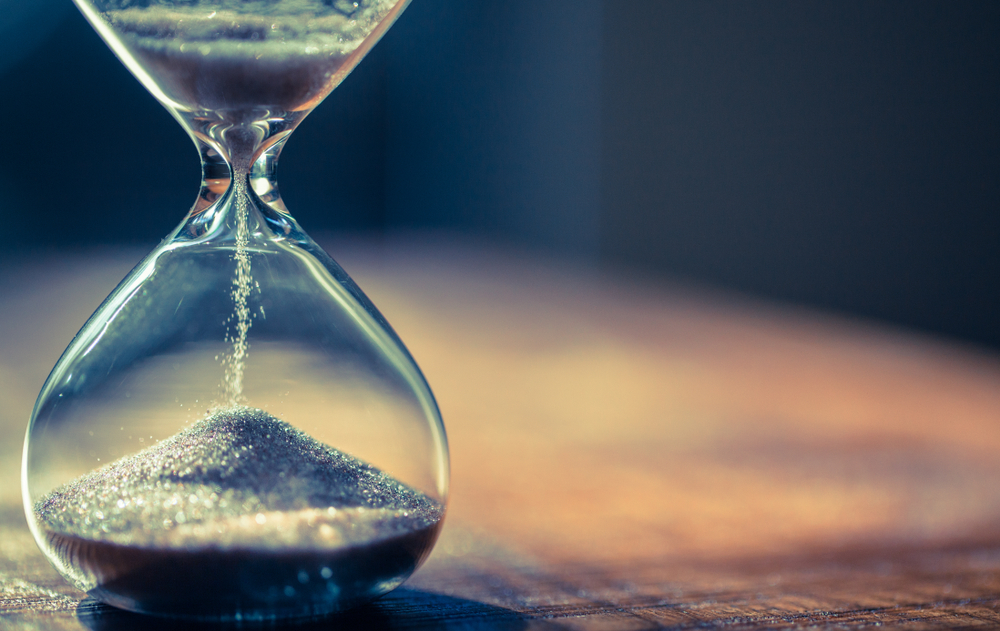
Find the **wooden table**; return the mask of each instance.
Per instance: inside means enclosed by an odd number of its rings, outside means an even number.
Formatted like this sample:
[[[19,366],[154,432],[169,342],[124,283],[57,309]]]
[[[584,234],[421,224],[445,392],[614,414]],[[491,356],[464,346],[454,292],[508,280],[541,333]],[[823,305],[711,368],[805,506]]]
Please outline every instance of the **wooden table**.
[[[348,616],[315,622],[315,628],[403,629],[535,629],[773,628],[891,626],[922,628],[1000,626],[1000,363],[992,355],[857,322],[735,297],[651,283],[431,236],[325,243],[391,321],[421,365],[437,395],[449,430],[453,469],[452,497],[445,533],[430,560],[403,588]],[[143,252],[103,250],[8,259],[0,274],[0,629],[81,629],[182,628],[175,622],[143,618],[98,604],[66,585],[36,549],[23,520],[18,479],[23,429],[41,382],[75,331]]]

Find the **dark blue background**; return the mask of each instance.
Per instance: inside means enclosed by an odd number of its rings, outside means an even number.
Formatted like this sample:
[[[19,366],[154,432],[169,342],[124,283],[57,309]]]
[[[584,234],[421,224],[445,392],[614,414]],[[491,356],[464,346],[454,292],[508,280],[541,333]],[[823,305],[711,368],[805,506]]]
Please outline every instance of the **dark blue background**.
[[[1000,8],[997,2],[847,1],[768,2],[557,0],[489,2],[415,0],[378,47],[304,123],[284,152],[279,177],[286,202],[307,231],[442,228],[563,255],[625,273],[662,274],[889,321],[1000,348],[997,293],[1000,287]],[[74,10],[52,13],[56,26],[25,57],[0,69],[4,149],[0,156],[0,211],[9,253],[26,248],[126,242],[153,245],[179,221],[194,199],[200,174],[194,147],[170,116],[136,82]]]

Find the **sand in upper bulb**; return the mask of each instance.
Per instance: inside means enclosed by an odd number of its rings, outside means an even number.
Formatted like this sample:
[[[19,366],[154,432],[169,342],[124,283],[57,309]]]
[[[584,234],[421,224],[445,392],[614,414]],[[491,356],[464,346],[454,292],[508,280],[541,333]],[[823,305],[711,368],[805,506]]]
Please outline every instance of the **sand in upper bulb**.
[[[309,109],[342,79],[353,66],[352,59],[368,50],[363,42],[385,22],[385,28],[403,8],[406,0],[364,0],[332,3],[321,0],[276,0],[257,2],[217,0],[209,3],[130,6],[103,11],[102,15],[119,35],[124,45],[169,99],[192,111],[207,110],[229,117],[245,111],[249,118],[260,115],[260,108],[269,109],[269,116]]]
[[[102,467],[52,491],[34,505],[38,525],[65,571],[81,589],[106,602],[136,611],[197,618],[263,618],[318,615],[347,608],[392,589],[408,577],[431,548],[439,532],[444,505],[366,463],[326,445],[261,410],[243,407],[222,410],[152,447]]]

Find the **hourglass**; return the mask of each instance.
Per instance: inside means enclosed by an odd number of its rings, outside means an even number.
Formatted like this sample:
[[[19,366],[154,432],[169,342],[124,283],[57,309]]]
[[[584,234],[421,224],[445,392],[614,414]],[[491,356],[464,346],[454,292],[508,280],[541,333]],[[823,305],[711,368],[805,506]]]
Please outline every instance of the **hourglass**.
[[[279,153],[295,127],[355,66],[403,10],[408,0],[76,0],[79,8],[120,59],[192,136],[203,160],[203,183],[195,204],[181,224],[120,283],[71,342],[43,386],[30,420],[25,444],[22,485],[27,519],[38,544],[66,579],[101,601],[136,612],[204,619],[259,619],[320,615],[354,606],[395,588],[417,568],[435,542],[444,514],[449,480],[445,432],[434,398],[414,360],[381,314],[341,268],[305,234],[285,208],[274,180]]]

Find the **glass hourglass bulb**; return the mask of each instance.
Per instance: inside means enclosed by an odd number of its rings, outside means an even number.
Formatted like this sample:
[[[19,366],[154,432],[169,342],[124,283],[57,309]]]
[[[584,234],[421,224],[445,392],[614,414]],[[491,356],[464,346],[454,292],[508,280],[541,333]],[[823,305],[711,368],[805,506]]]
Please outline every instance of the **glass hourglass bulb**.
[[[345,77],[400,13],[408,0],[235,0],[136,2],[129,0],[76,0],[79,7],[119,57],[193,136],[203,161],[203,186],[186,219],[120,283],[74,338],[42,388],[27,431],[22,481],[27,519],[38,544],[67,580],[100,600],[133,611],[194,618],[237,619],[319,615],[351,607],[395,588],[415,570],[434,544],[444,515],[448,482],[447,444],[438,409],[423,376],[392,328],[344,271],[302,231],[282,203],[274,177],[280,149],[303,117]]]

